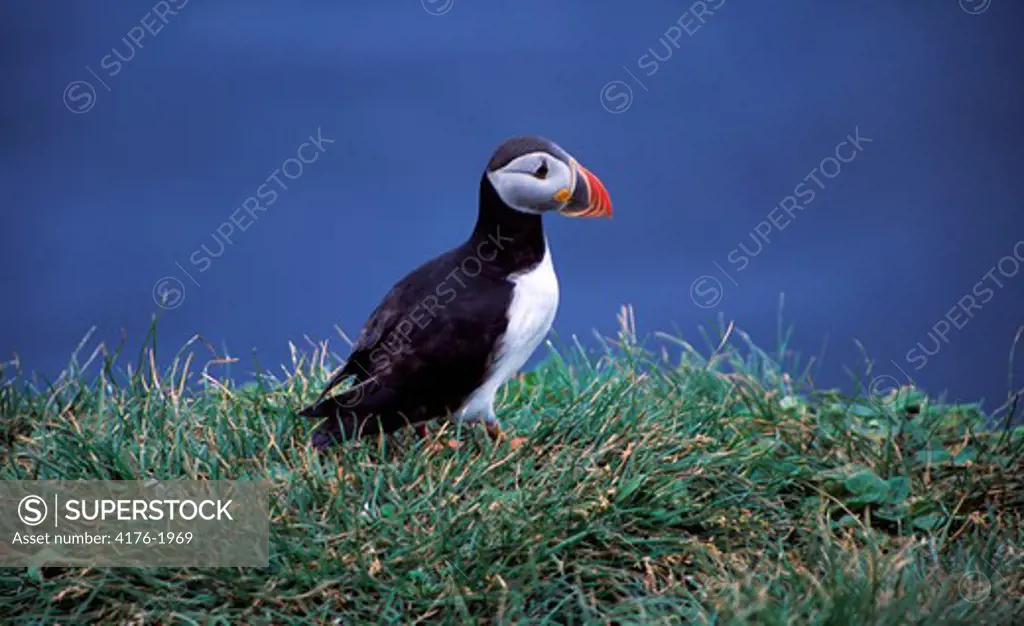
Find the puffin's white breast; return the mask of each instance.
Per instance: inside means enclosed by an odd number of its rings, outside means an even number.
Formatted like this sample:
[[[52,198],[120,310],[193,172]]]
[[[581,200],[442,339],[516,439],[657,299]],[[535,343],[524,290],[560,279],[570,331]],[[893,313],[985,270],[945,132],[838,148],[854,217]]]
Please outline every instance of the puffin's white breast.
[[[509,276],[508,280],[514,284],[513,294],[507,314],[508,322],[507,327],[494,352],[494,362],[484,383],[465,403],[462,413],[465,419],[478,419],[493,418],[493,398],[499,387],[521,368],[544,339],[552,326],[557,310],[559,298],[559,288],[549,249],[546,244],[544,255],[540,263],[529,270]]]
[[[559,298],[559,289],[551,258],[550,250],[546,247],[542,261],[531,270],[511,276],[510,280],[515,285],[511,304],[508,313],[508,325],[501,341],[495,372],[504,372],[502,383],[522,367],[549,332],[556,314]]]

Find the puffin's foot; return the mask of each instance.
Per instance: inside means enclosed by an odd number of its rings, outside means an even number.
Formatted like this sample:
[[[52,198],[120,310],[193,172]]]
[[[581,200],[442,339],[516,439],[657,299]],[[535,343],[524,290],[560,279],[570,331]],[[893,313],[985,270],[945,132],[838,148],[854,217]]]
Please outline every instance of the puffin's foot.
[[[509,437],[502,429],[499,423],[490,422],[485,425],[489,436],[494,440],[499,442],[501,441],[508,440],[511,449],[515,450],[522,446],[527,441],[527,437]]]

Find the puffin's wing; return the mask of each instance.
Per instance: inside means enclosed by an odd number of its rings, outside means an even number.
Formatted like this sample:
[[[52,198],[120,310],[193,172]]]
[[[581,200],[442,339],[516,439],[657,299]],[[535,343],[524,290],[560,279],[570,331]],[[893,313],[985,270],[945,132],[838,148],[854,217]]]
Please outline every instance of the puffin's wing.
[[[479,292],[454,299],[438,317],[422,327],[414,325],[408,332],[408,339],[397,337],[398,322],[393,333],[383,333],[376,347],[370,350],[369,368],[358,382],[341,393],[324,399],[301,412],[306,417],[327,418],[313,433],[313,445],[321,451],[342,440],[396,431],[404,426],[443,416],[456,410],[484,380],[493,356],[494,347],[507,325],[504,312],[493,305],[500,301],[501,290],[494,290],[489,298],[481,298]]]
[[[375,415],[394,424],[384,424],[386,431],[400,428],[407,419],[426,419],[453,409],[451,399],[460,400],[479,384],[489,363],[495,344],[507,325],[505,313],[511,293],[508,286],[482,275],[472,278],[462,277],[461,285],[450,278],[454,269],[458,268],[459,250],[456,249],[421,266],[393,287],[365,324],[344,367],[332,377],[317,402],[299,413],[307,417],[342,417],[341,430],[347,434],[367,416]],[[335,397],[326,395],[349,376],[355,378],[355,385]]]

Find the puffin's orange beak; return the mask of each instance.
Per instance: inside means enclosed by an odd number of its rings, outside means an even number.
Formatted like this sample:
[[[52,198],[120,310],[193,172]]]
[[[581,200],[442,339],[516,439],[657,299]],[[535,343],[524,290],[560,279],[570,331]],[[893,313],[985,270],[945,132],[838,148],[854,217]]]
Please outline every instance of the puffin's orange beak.
[[[562,214],[571,217],[611,217],[613,212],[610,197],[603,183],[592,173],[579,163],[575,163],[577,173],[575,187],[567,204],[561,211]]]

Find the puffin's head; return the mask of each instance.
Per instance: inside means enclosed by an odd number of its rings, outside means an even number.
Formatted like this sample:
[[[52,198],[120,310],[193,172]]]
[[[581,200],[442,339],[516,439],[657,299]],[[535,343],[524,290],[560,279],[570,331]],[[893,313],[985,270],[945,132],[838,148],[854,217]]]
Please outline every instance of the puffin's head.
[[[607,217],[612,215],[612,205],[607,191],[599,179],[556,144],[544,138],[533,136],[523,136],[507,140],[497,149],[487,166],[486,177],[503,203],[512,209],[525,213],[539,215],[554,210],[571,217]]]

